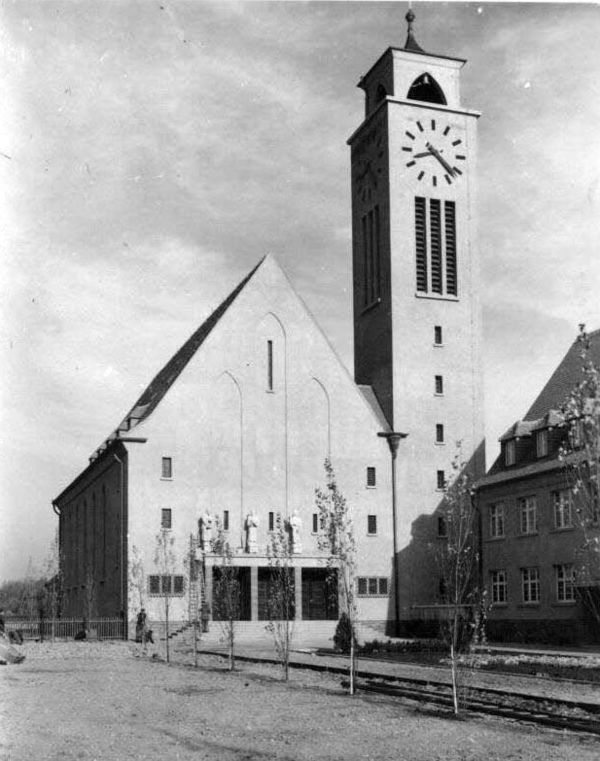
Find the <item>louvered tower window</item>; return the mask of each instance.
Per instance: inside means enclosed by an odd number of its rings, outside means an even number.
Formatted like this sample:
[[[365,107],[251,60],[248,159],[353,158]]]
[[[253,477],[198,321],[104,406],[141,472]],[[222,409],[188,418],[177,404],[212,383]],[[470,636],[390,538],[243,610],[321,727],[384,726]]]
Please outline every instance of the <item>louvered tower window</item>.
[[[457,272],[456,212],[455,202],[415,197],[416,290],[422,293],[431,293],[435,295],[458,295]]]
[[[377,205],[363,215],[361,222],[362,230],[364,265],[364,305],[368,306],[378,301],[380,297],[380,284],[381,280],[380,265],[380,215],[379,206]]]

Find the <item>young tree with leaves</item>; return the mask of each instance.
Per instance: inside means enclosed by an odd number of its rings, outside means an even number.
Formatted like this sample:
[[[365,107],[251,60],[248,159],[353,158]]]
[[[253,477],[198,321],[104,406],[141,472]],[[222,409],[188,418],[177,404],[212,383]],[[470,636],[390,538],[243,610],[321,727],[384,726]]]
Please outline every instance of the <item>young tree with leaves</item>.
[[[591,359],[590,338],[581,324],[578,339],[581,348],[582,380],[570,393],[560,412],[563,424],[568,432],[567,440],[558,454],[564,466],[570,493],[571,518],[581,533],[581,541],[574,565],[574,572],[578,593],[584,605],[595,621],[600,627],[600,406],[600,367]]]
[[[481,606],[481,594],[478,575],[479,554],[478,539],[478,518],[472,481],[459,452],[453,464],[453,476],[446,486],[443,502],[437,516],[441,530],[435,552],[438,568],[442,579],[440,593],[446,615],[442,625],[442,634],[448,643],[452,678],[454,713],[459,714],[460,664],[459,657],[471,644],[478,631],[476,622]]]
[[[163,600],[164,609],[165,627],[166,661],[170,663],[169,617],[171,598],[174,592],[173,587],[174,577],[174,573],[176,569],[176,558],[174,548],[175,540],[169,529],[162,529],[156,536],[154,562],[155,566],[159,572],[160,593]]]
[[[278,512],[268,548],[268,560],[270,576],[267,594],[267,603],[269,622],[267,629],[273,636],[275,647],[283,670],[285,682],[289,680],[289,664],[295,612],[295,588],[294,569],[292,564],[293,554],[293,549],[288,527]]]
[[[213,551],[222,557],[221,565],[213,568],[213,617],[218,620],[224,634],[228,649],[229,669],[233,671],[235,667],[235,652],[236,628],[241,612],[240,597],[241,590],[239,576],[239,569],[233,563],[233,554],[221,527],[217,523],[217,536],[213,543]]]
[[[330,585],[337,587],[342,613],[347,617],[351,631],[349,675],[350,679],[350,695],[355,693],[356,653],[356,632],[357,614],[355,581],[356,571],[356,545],[352,520],[347,502],[338,487],[333,467],[329,459],[325,459],[326,486],[315,490],[316,505],[318,509],[320,530],[319,541],[319,549],[327,554],[327,563]]]

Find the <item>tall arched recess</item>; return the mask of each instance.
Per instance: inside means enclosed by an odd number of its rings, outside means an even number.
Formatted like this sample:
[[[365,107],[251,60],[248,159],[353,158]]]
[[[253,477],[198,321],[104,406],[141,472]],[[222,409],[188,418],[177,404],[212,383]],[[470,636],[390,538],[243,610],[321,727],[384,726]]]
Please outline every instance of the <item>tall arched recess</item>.
[[[427,73],[423,73],[412,83],[407,94],[407,99],[416,100],[447,105],[446,99],[442,89],[433,77]]]

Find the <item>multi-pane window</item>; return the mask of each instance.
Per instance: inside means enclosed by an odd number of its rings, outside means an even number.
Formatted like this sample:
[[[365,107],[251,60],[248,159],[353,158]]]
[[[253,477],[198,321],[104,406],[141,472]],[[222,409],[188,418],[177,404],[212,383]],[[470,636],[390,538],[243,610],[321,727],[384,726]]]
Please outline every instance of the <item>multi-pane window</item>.
[[[440,489],[444,489],[446,485],[445,472],[444,470],[437,470],[437,489],[442,490]]]
[[[380,284],[381,280],[380,265],[380,218],[379,205],[364,214],[361,221],[362,239],[364,260],[363,261],[364,271],[363,275],[364,283],[364,304],[367,306],[377,301],[380,296]]]
[[[444,425],[440,423],[436,424],[436,443],[443,443],[444,441]]]
[[[507,602],[507,575],[506,570],[502,569],[502,570],[491,571],[490,577],[492,604],[502,604]]]
[[[180,596],[184,594],[184,577],[181,575],[148,575],[148,591],[150,595],[165,595]]]
[[[162,478],[172,478],[172,458],[168,457],[162,457]]]
[[[377,515],[367,515],[367,534],[372,535],[377,534]]]
[[[312,516],[312,533],[314,534],[318,533],[319,527],[319,517],[318,513],[313,513]]]
[[[268,531],[274,531],[274,512],[269,512],[268,515]]]
[[[172,509],[161,509],[161,529],[172,529]]]
[[[441,395],[444,393],[443,376],[441,375],[435,375],[435,392],[437,395]]]
[[[520,498],[518,502],[520,514],[520,530],[522,534],[533,534],[537,532],[537,504],[536,499],[533,495],[528,497]]]
[[[524,603],[538,603],[540,600],[540,593],[539,570],[537,567],[521,568],[522,601]]]
[[[389,587],[387,577],[357,577],[357,594],[360,596],[387,596]]]
[[[506,441],[505,446],[504,453],[505,457],[504,458],[506,466],[514,465],[516,461],[516,445],[513,439]]]
[[[545,457],[548,453],[548,432],[545,430],[541,431],[538,431],[536,435],[536,454],[538,458]]]
[[[505,533],[505,512],[504,503],[498,503],[496,504],[490,505],[489,512],[489,533],[492,538],[504,537]]]
[[[575,573],[573,564],[562,564],[555,566],[556,590],[556,598],[558,602],[573,602],[575,599],[575,589],[574,585],[575,579]]]
[[[224,510],[223,513],[223,530],[228,532],[229,528],[229,510]]]
[[[376,467],[367,467],[367,487],[376,487]]]
[[[553,493],[554,507],[554,520],[555,528],[560,529],[573,527],[571,494],[567,488]]]
[[[443,339],[442,326],[438,325],[434,326],[434,344],[437,345],[442,345],[443,341]]]
[[[457,258],[455,202],[436,199],[426,199],[422,197],[415,197],[416,285],[418,292],[457,296]]]

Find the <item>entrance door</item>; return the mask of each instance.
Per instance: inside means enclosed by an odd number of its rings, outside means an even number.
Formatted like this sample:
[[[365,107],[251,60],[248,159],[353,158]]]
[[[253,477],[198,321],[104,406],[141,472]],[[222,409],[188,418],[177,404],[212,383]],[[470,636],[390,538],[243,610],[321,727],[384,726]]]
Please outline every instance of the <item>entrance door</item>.
[[[338,596],[337,571],[332,572],[322,568],[302,568],[302,620],[338,620]]]
[[[250,620],[251,616],[250,597],[250,568],[234,566],[213,566],[213,620],[228,620],[230,616],[236,620]]]

